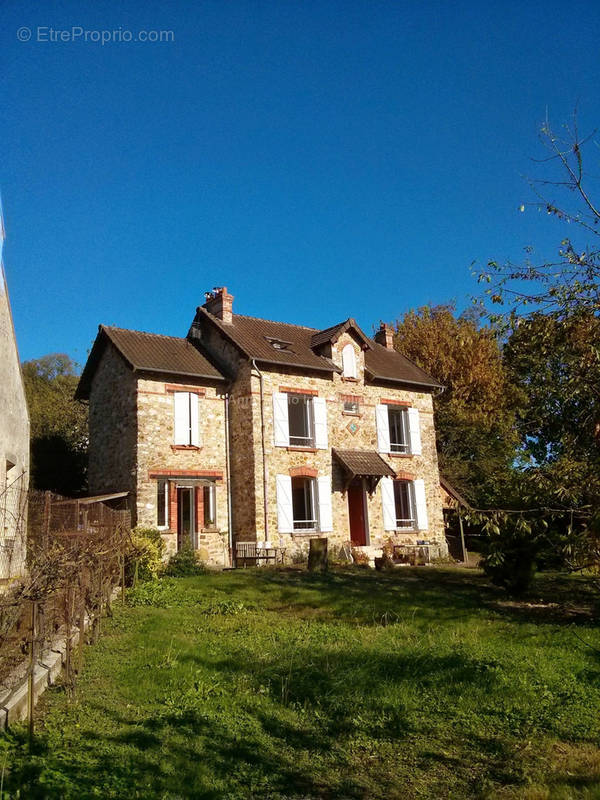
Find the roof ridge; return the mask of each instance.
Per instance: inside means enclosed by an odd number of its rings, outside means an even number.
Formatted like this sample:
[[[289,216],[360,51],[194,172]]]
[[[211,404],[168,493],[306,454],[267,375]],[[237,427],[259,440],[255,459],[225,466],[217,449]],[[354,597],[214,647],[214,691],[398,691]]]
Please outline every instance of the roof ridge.
[[[284,322],[246,315],[234,313],[233,315],[234,319],[238,317],[279,325],[284,325],[297,328],[301,328],[306,330],[315,331],[319,331],[320,329],[294,323]]]
[[[116,326],[107,325],[101,324],[100,327],[105,330],[110,331],[116,331],[130,333],[139,334],[156,338],[172,339],[180,341],[190,341],[185,337],[181,337],[163,334],[154,333],[146,331],[142,331],[135,329],[123,328]]]

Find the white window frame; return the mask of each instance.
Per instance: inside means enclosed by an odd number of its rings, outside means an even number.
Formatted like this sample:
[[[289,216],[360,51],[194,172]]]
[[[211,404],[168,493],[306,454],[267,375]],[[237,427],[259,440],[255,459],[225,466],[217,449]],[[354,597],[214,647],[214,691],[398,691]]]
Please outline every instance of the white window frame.
[[[290,447],[302,447],[315,448],[315,428],[314,399],[311,395],[299,393],[288,393],[287,397],[288,407],[288,438]],[[308,435],[304,437],[292,436],[291,431],[291,425],[289,422],[289,412],[290,404],[299,403],[301,402],[304,407],[306,416],[305,421]]]
[[[375,407],[376,419],[376,426],[378,442],[378,451],[385,454],[418,455],[422,454],[420,427],[420,415],[417,408],[389,403],[380,403]],[[392,419],[393,415],[401,415],[401,425],[405,442],[392,441]],[[394,426],[394,433],[397,433],[397,426]]]
[[[400,531],[405,530],[413,531],[418,529],[414,483],[413,481],[400,479],[393,482],[394,486],[394,497],[396,521],[396,530]],[[398,516],[400,512],[398,500],[396,493],[396,487],[402,486],[407,486],[407,500],[409,508],[409,517],[403,518]]]
[[[162,530],[167,530],[169,527],[169,483],[168,479],[158,479],[156,483],[156,513],[157,529]],[[164,520],[161,524],[159,517],[159,498],[162,493],[164,500]],[[161,483],[163,485],[161,491]]]
[[[313,533],[319,531],[318,505],[317,498],[318,485],[317,487],[317,479],[313,477],[301,476],[291,478],[292,502],[292,511],[293,533]],[[309,497],[309,502],[312,507],[311,512],[311,519],[296,519],[293,507],[293,484],[295,480],[301,480],[310,486]],[[299,527],[308,523],[314,523],[307,527]]]
[[[217,527],[217,515],[216,492],[216,484],[213,482],[203,484],[199,487],[202,491],[203,511],[203,518],[202,523],[203,529],[211,530]],[[206,525],[207,515],[207,502],[206,504],[207,494],[208,496],[209,520],[208,525]]]
[[[412,453],[410,431],[408,408],[401,406],[392,405],[388,407],[388,419],[390,446],[390,453],[408,454]],[[402,441],[393,441],[393,434],[397,434],[400,430]]]

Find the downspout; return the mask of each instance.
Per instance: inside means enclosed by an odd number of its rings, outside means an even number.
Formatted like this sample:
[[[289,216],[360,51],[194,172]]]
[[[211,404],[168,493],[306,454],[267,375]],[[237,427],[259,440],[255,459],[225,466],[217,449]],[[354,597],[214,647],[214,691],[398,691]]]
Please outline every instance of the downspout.
[[[266,454],[265,439],[264,395],[264,379],[263,375],[256,365],[256,360],[252,358],[252,365],[258,374],[260,385],[260,399],[261,421],[261,438],[262,454],[263,476],[263,498],[264,520],[264,531],[265,541],[269,541],[268,518],[268,478]]]
[[[225,421],[225,439],[226,461],[227,496],[228,514],[228,542],[230,566],[234,566],[233,547],[233,515],[231,488],[230,451],[230,440],[229,411],[229,400],[230,396],[228,387],[224,397]]]

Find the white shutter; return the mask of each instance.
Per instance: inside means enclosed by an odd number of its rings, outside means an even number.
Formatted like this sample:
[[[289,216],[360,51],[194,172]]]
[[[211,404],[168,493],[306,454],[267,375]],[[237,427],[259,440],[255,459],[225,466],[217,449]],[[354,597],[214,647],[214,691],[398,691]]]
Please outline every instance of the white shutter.
[[[273,404],[274,446],[289,446],[289,431],[288,408],[288,397],[286,393],[273,392]]]
[[[326,402],[325,398],[313,397],[313,415],[314,425],[315,447],[318,449],[328,449],[327,413]]]
[[[293,516],[292,493],[292,478],[288,475],[277,474],[276,477],[277,503],[278,527],[279,533],[293,533]]]
[[[317,479],[318,487],[319,521],[319,528],[321,532],[329,532],[333,531],[332,507],[331,478],[328,476],[322,476]]]
[[[190,444],[189,426],[189,393],[185,392],[174,392],[174,445],[186,445]]]
[[[413,482],[416,511],[417,526],[418,530],[428,530],[428,520],[424,482],[422,479],[418,479]]]
[[[389,427],[388,406],[384,404],[376,405],[376,420],[378,447],[378,451],[381,453],[390,453],[390,438]]]
[[[384,529],[385,531],[396,530],[397,526],[396,510],[394,492],[393,480],[389,477],[383,477],[380,482],[381,489]]]
[[[422,451],[421,447],[420,424],[419,413],[418,409],[410,407],[408,410],[409,432],[410,438],[410,452],[414,455],[421,455]]]
[[[357,378],[356,356],[354,348],[352,344],[347,344],[342,351],[343,375],[345,377]]]
[[[190,441],[191,445],[200,446],[199,420],[199,399],[198,395],[194,393],[190,393],[190,433],[191,431]]]

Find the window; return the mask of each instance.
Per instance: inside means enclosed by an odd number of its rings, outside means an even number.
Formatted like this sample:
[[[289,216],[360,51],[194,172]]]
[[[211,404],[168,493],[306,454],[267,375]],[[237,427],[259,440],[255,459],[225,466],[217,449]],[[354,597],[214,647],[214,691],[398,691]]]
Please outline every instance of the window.
[[[203,495],[203,528],[214,528],[216,525],[216,519],[215,484],[209,484],[202,487]]]
[[[360,403],[358,398],[353,399],[346,398],[343,403],[343,409],[344,413],[358,415],[360,412]]]
[[[174,392],[174,444],[180,446],[199,446],[198,404],[198,394],[191,392]]]
[[[404,408],[388,407],[388,418],[390,441],[390,452],[405,453],[410,453],[410,434],[408,414],[408,410]]]
[[[412,479],[407,476],[394,480],[386,476],[380,480],[384,528],[386,531],[405,530],[415,530],[424,531],[428,530],[428,518],[424,479]]]
[[[326,399],[315,396],[294,391],[273,393],[273,444],[278,447],[301,447],[319,449],[328,449],[327,413]]]
[[[295,477],[291,479],[292,493],[293,526],[294,530],[303,531],[316,530],[317,526],[315,502],[315,481],[313,478],[299,477]]]
[[[384,400],[375,407],[378,447],[380,453],[396,455],[422,455],[420,427],[420,415],[417,408],[402,405],[392,400],[388,401]]]
[[[343,347],[342,354],[343,377],[356,379],[357,375],[356,356],[354,348],[352,344],[348,344]]]
[[[393,481],[396,521],[396,526],[398,529],[403,528],[408,528],[412,529],[416,528],[416,517],[415,508],[414,487],[412,481],[402,480]]]
[[[314,418],[312,397],[305,395],[290,393],[288,399],[289,442],[291,446],[295,446],[314,447]]]
[[[169,485],[167,480],[159,480],[157,483],[157,528],[168,528],[168,487]]]

